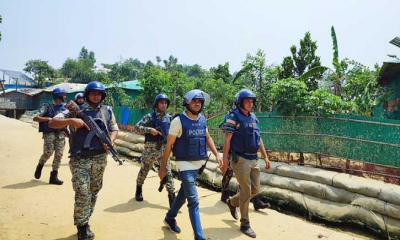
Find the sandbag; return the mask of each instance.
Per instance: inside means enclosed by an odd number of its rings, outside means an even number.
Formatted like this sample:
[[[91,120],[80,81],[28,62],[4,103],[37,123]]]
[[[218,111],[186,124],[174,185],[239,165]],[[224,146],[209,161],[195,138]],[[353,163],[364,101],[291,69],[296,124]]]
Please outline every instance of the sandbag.
[[[306,194],[317,198],[329,200],[335,202],[349,204],[362,207],[368,210],[371,210],[375,212],[395,218],[400,219],[400,206],[385,202],[379,199],[369,197],[327,185],[309,181],[283,177],[272,174],[260,173],[260,181],[262,185],[269,185],[269,186],[281,188]]]
[[[144,143],[144,136],[128,132],[119,131],[118,134],[117,138],[123,140],[127,142],[134,143]]]
[[[340,188],[345,189],[352,192],[363,194],[363,195],[383,200],[393,204],[400,205],[400,186],[394,185],[395,184],[384,183],[381,181],[360,177],[342,173],[340,173],[334,177],[332,182],[334,186]]]
[[[136,152],[143,152],[144,150],[144,144],[140,143],[135,144],[130,142],[125,141],[121,139],[116,139],[114,143],[118,146],[124,147]]]
[[[362,207],[340,203],[338,203],[327,200],[317,198],[304,194],[284,189],[269,187],[263,187],[260,194],[265,197],[279,201],[284,205],[295,205],[298,209],[300,208],[306,211],[313,216],[333,222],[352,222],[358,224],[364,225],[376,231],[383,233],[387,231],[392,235],[396,236],[400,236],[400,221],[393,218],[389,217],[367,210]]]
[[[307,194],[316,197],[323,199],[327,199],[332,201],[346,203],[350,203],[355,199],[355,194],[344,190],[327,185],[311,181],[301,180],[292,178],[284,177],[273,174],[261,173],[260,176],[260,181],[262,185],[267,185],[275,187],[287,189],[289,190]]]
[[[329,185],[332,185],[332,178],[338,174],[338,173],[321,169],[294,165],[290,165],[283,163],[279,163],[277,164],[272,164],[272,168],[270,170],[266,170],[262,167],[260,168],[262,172],[272,173],[281,176],[299,179],[303,180],[307,180],[316,182]]]
[[[115,146],[116,151],[121,154],[124,155],[131,157],[133,157],[137,158],[141,157],[142,153],[140,153],[133,151],[128,148],[123,147],[119,146]]]

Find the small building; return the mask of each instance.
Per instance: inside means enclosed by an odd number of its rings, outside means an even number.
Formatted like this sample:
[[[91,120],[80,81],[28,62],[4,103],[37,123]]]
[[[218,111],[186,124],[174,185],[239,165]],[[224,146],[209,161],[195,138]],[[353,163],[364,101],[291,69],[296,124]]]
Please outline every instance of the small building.
[[[12,89],[27,88],[31,88],[35,86],[36,82],[31,78],[22,72],[10,70],[0,69],[0,78],[3,84],[5,89]]]
[[[86,84],[72,83],[62,83],[48,87],[44,89],[29,88],[7,89],[4,93],[0,92],[0,110],[6,111],[6,115],[12,117],[17,117],[27,110],[37,110],[44,104],[52,101],[52,91],[58,87],[64,89],[67,93],[67,101],[73,100],[76,94],[85,90]],[[106,85],[106,91],[109,97],[110,95],[114,104],[121,111],[119,119],[127,119],[132,115],[130,111],[131,104],[128,104],[129,106],[124,105],[120,99],[118,99],[118,94],[115,94],[117,88],[121,88],[127,95],[129,103],[133,101],[140,93],[142,89],[138,80],[131,80],[133,81],[128,81],[117,84],[110,84]]]
[[[27,88],[22,88],[18,89],[7,89],[4,93],[0,93],[0,111],[5,115],[9,117],[18,118],[27,110],[35,110],[39,108],[36,101],[37,97],[43,92],[43,89]]]
[[[87,84],[71,83],[61,83],[56,85],[55,85],[45,88],[41,94],[35,99],[36,103],[39,107],[44,104],[52,101],[52,91],[56,88],[58,87],[64,89],[67,93],[67,101],[72,100],[73,100],[76,94],[80,92],[84,92],[86,85]]]
[[[378,77],[378,81],[380,85],[384,88],[384,101],[383,105],[384,111],[384,117],[391,119],[400,119],[400,62],[384,62]]]

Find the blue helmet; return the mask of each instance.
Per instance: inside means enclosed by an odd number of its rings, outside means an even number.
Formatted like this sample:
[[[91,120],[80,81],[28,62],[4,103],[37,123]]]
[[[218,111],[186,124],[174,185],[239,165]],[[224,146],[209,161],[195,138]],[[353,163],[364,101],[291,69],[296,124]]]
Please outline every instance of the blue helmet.
[[[77,100],[79,98],[84,98],[84,94],[82,93],[77,93],[74,98],[74,100]]]
[[[104,100],[106,96],[105,86],[100,82],[96,81],[91,81],[93,82],[89,82],[86,87],[85,90],[84,96],[87,101],[88,93],[92,91],[97,91],[102,93],[102,100]]]
[[[192,100],[197,99],[201,100],[202,101],[202,105],[208,105],[208,104],[210,100],[210,96],[206,93],[201,90],[197,89],[195,89],[188,92],[184,95],[183,104],[183,106],[185,106],[191,102]]]
[[[167,106],[168,106],[170,105],[170,101],[167,95],[163,93],[159,94],[154,98],[153,104],[153,108],[156,108],[157,107],[157,103],[162,100],[165,100],[167,102]]]
[[[256,96],[251,90],[247,89],[242,89],[236,94],[235,99],[235,104],[236,106],[240,106],[241,105],[243,100],[247,98],[255,100],[254,101],[254,105],[256,101]]]
[[[57,87],[53,89],[52,94],[53,99],[55,99],[60,98],[64,100],[64,97],[66,97],[66,92],[63,88]]]

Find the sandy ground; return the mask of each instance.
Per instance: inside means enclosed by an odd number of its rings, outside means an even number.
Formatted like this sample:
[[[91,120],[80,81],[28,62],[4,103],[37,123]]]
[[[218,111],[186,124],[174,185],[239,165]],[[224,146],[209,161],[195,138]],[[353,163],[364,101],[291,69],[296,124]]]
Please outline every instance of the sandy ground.
[[[34,170],[42,150],[42,142],[41,135],[30,124],[0,116],[0,240],[16,239],[65,240],[76,239],[76,229],[73,224],[73,193],[66,149],[60,170],[60,176],[64,181],[64,185],[60,186],[48,185],[48,180],[51,169],[51,158],[43,170],[42,179],[34,180],[33,176]],[[177,220],[183,232],[177,235],[171,233],[164,227],[162,222],[168,207],[166,192],[159,193],[156,189],[160,180],[154,172],[150,173],[144,187],[144,202],[138,203],[133,198],[136,176],[139,169],[136,165],[129,163],[119,166],[110,158],[106,169],[103,188],[100,192],[96,208],[90,222],[92,230],[96,233],[96,239],[116,239],[120,240],[129,239],[186,239],[194,239],[186,207],[182,208],[182,213],[178,216]],[[325,239],[370,239],[367,237],[309,222],[297,217],[283,214],[273,210],[268,209],[261,212],[252,211],[250,216],[253,228],[258,233],[258,239],[294,239],[298,240]],[[249,239],[240,233],[238,229],[239,223],[231,218],[226,206],[219,201],[219,193],[213,192],[206,189],[199,188],[201,217],[204,230],[209,239]]]

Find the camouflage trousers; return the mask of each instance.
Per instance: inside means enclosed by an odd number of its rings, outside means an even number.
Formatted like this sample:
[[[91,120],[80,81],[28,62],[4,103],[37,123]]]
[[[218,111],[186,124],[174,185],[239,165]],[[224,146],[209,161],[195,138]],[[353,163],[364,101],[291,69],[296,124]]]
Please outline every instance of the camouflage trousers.
[[[43,153],[39,160],[40,165],[44,165],[54,152],[54,159],[52,164],[52,168],[55,172],[59,169],[61,162],[65,145],[65,136],[63,132],[53,132],[49,133],[43,133],[43,137],[42,137],[44,141],[43,149]]]
[[[72,180],[73,188],[75,192],[74,215],[74,224],[78,226],[82,226],[89,222],[89,219],[93,212],[96,202],[98,193],[102,187],[103,181],[103,176],[104,172],[107,162],[107,154],[101,154],[96,156],[86,157],[71,157],[69,164],[72,175]]]
[[[137,179],[137,185],[142,186],[150,170],[156,163],[156,167],[159,168],[161,159],[166,145],[162,145],[160,149],[157,149],[157,143],[147,142],[144,147],[141,164],[141,168],[138,174]],[[168,162],[167,167],[167,179],[166,188],[169,193],[173,193],[175,189],[174,188],[173,178],[170,165]]]

